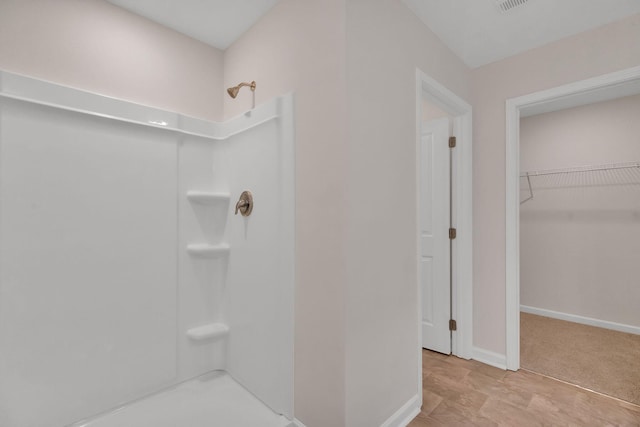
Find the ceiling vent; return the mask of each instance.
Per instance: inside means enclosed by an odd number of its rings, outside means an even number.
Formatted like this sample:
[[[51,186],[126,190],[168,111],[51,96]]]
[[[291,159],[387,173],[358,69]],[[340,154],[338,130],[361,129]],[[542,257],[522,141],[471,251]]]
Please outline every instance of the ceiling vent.
[[[529,0],[495,0],[496,5],[500,11],[500,12],[505,13],[522,6],[526,4]]]

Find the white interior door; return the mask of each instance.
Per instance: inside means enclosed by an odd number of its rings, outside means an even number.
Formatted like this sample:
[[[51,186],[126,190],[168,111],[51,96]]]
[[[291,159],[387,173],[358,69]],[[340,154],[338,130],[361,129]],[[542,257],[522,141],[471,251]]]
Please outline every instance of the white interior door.
[[[451,314],[450,261],[450,243],[449,238],[450,216],[450,166],[448,141],[449,137],[449,120],[445,118],[423,123],[419,152],[419,196],[420,268],[419,272],[422,298],[422,347],[447,354],[451,354],[451,334],[449,330],[449,321]]]

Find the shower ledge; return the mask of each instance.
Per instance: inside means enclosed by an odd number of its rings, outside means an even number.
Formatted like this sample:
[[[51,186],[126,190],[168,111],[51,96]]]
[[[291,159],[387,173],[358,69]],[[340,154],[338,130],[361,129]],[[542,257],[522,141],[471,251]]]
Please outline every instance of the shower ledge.
[[[227,336],[229,332],[229,328],[226,324],[222,323],[211,323],[208,324],[189,329],[186,333],[189,338],[195,341],[200,341],[210,339],[215,339]]]
[[[198,191],[187,191],[187,197],[190,201],[198,204],[207,205],[213,205],[217,203],[226,202],[230,201],[230,194],[226,193],[221,193]]]
[[[187,252],[192,256],[200,258],[220,258],[224,257],[228,255],[230,251],[230,246],[225,243],[216,245],[204,244],[191,244],[187,246]]]

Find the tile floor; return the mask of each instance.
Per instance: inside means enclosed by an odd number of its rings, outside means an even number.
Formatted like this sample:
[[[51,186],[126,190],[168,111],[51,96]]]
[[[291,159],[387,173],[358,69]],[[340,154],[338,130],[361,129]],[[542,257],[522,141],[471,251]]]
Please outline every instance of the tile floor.
[[[410,423],[408,427],[443,426],[602,426],[640,426],[640,407],[608,397],[543,376],[522,370],[516,372],[500,370],[473,360],[469,361],[429,351],[423,349],[423,411]]]

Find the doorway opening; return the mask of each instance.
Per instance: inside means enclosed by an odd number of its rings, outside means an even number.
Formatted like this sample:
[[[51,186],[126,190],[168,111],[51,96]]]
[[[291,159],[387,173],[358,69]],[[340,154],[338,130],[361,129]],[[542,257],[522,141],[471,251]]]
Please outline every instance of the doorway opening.
[[[529,163],[521,171],[521,117],[567,109],[640,93],[640,66],[629,69],[509,100],[506,105],[507,113],[506,168],[507,172],[506,205],[506,291],[507,340],[506,363],[509,370],[518,370],[521,366],[521,350],[520,317],[521,307],[528,324],[555,316],[552,320],[563,322],[570,319],[571,324],[552,326],[553,330],[592,321],[594,316],[575,316],[571,318],[557,319],[560,309],[540,311],[529,305],[533,295],[521,295],[521,273],[526,275],[531,266],[521,261],[521,213],[538,218],[544,217],[548,221],[558,218],[539,206],[537,212],[527,213],[535,207],[529,203],[541,197],[563,199],[556,193],[567,188],[587,184],[590,192],[604,179],[611,190],[619,182],[619,171],[628,171],[626,162],[603,160],[602,164],[573,164],[566,168],[553,167],[547,170],[529,171]],[[583,215],[576,218],[579,213],[564,211],[563,215],[573,215],[571,225],[562,229],[562,233],[570,232],[574,228],[594,225],[585,223],[595,219],[602,220],[604,215],[612,215],[611,211],[599,209],[596,218],[592,216],[588,218]],[[548,190],[536,191],[535,184],[531,185],[531,179],[548,177],[543,185]],[[529,238],[532,231],[529,224],[525,224],[524,237]],[[583,289],[574,291],[575,298],[584,298]],[[578,202],[584,204],[588,198],[578,195]],[[625,172],[623,180],[633,179],[633,175]],[[612,191],[601,191],[607,197],[613,197]],[[544,196],[544,192],[556,192],[553,196]],[[521,202],[526,204],[522,211]],[[531,317],[543,314],[540,318]]]
[[[640,95],[635,95],[534,115],[523,114],[520,121],[520,191],[523,198],[520,203],[520,265],[521,325],[520,330],[521,368],[555,378],[633,403],[640,404],[640,358],[640,313],[637,309],[640,293],[637,283],[640,272],[640,147],[637,140],[640,129]]]
[[[446,133],[447,145],[450,134],[456,136],[456,148],[449,152],[448,145],[445,152],[448,164],[450,155],[451,166],[444,169],[444,177],[450,179],[451,187],[440,188],[446,196],[445,202],[439,202],[437,207],[442,208],[444,204],[451,208],[449,212],[441,213],[445,217],[450,213],[445,229],[438,231],[449,239],[449,228],[455,228],[456,235],[450,250],[446,249],[450,260],[451,270],[447,264],[443,274],[444,280],[432,285],[450,290],[449,301],[444,308],[449,317],[455,321],[455,331],[449,332],[449,321],[445,326],[449,342],[448,351],[443,351],[465,359],[472,358],[472,109],[470,105],[445,87],[418,69],[416,75],[416,161],[418,200],[421,200],[421,172],[424,167],[421,156],[423,137],[426,129],[425,119],[434,118],[424,109],[433,107],[432,111],[441,112],[445,122],[440,121],[440,128]],[[416,235],[417,245],[418,308],[420,315],[419,342],[423,342],[422,325],[425,313],[424,308],[422,273],[423,265],[423,232],[420,220],[418,220]],[[422,395],[422,345],[418,348],[419,368],[419,395]],[[421,218],[426,208],[424,203],[418,202],[417,207],[417,218]]]

